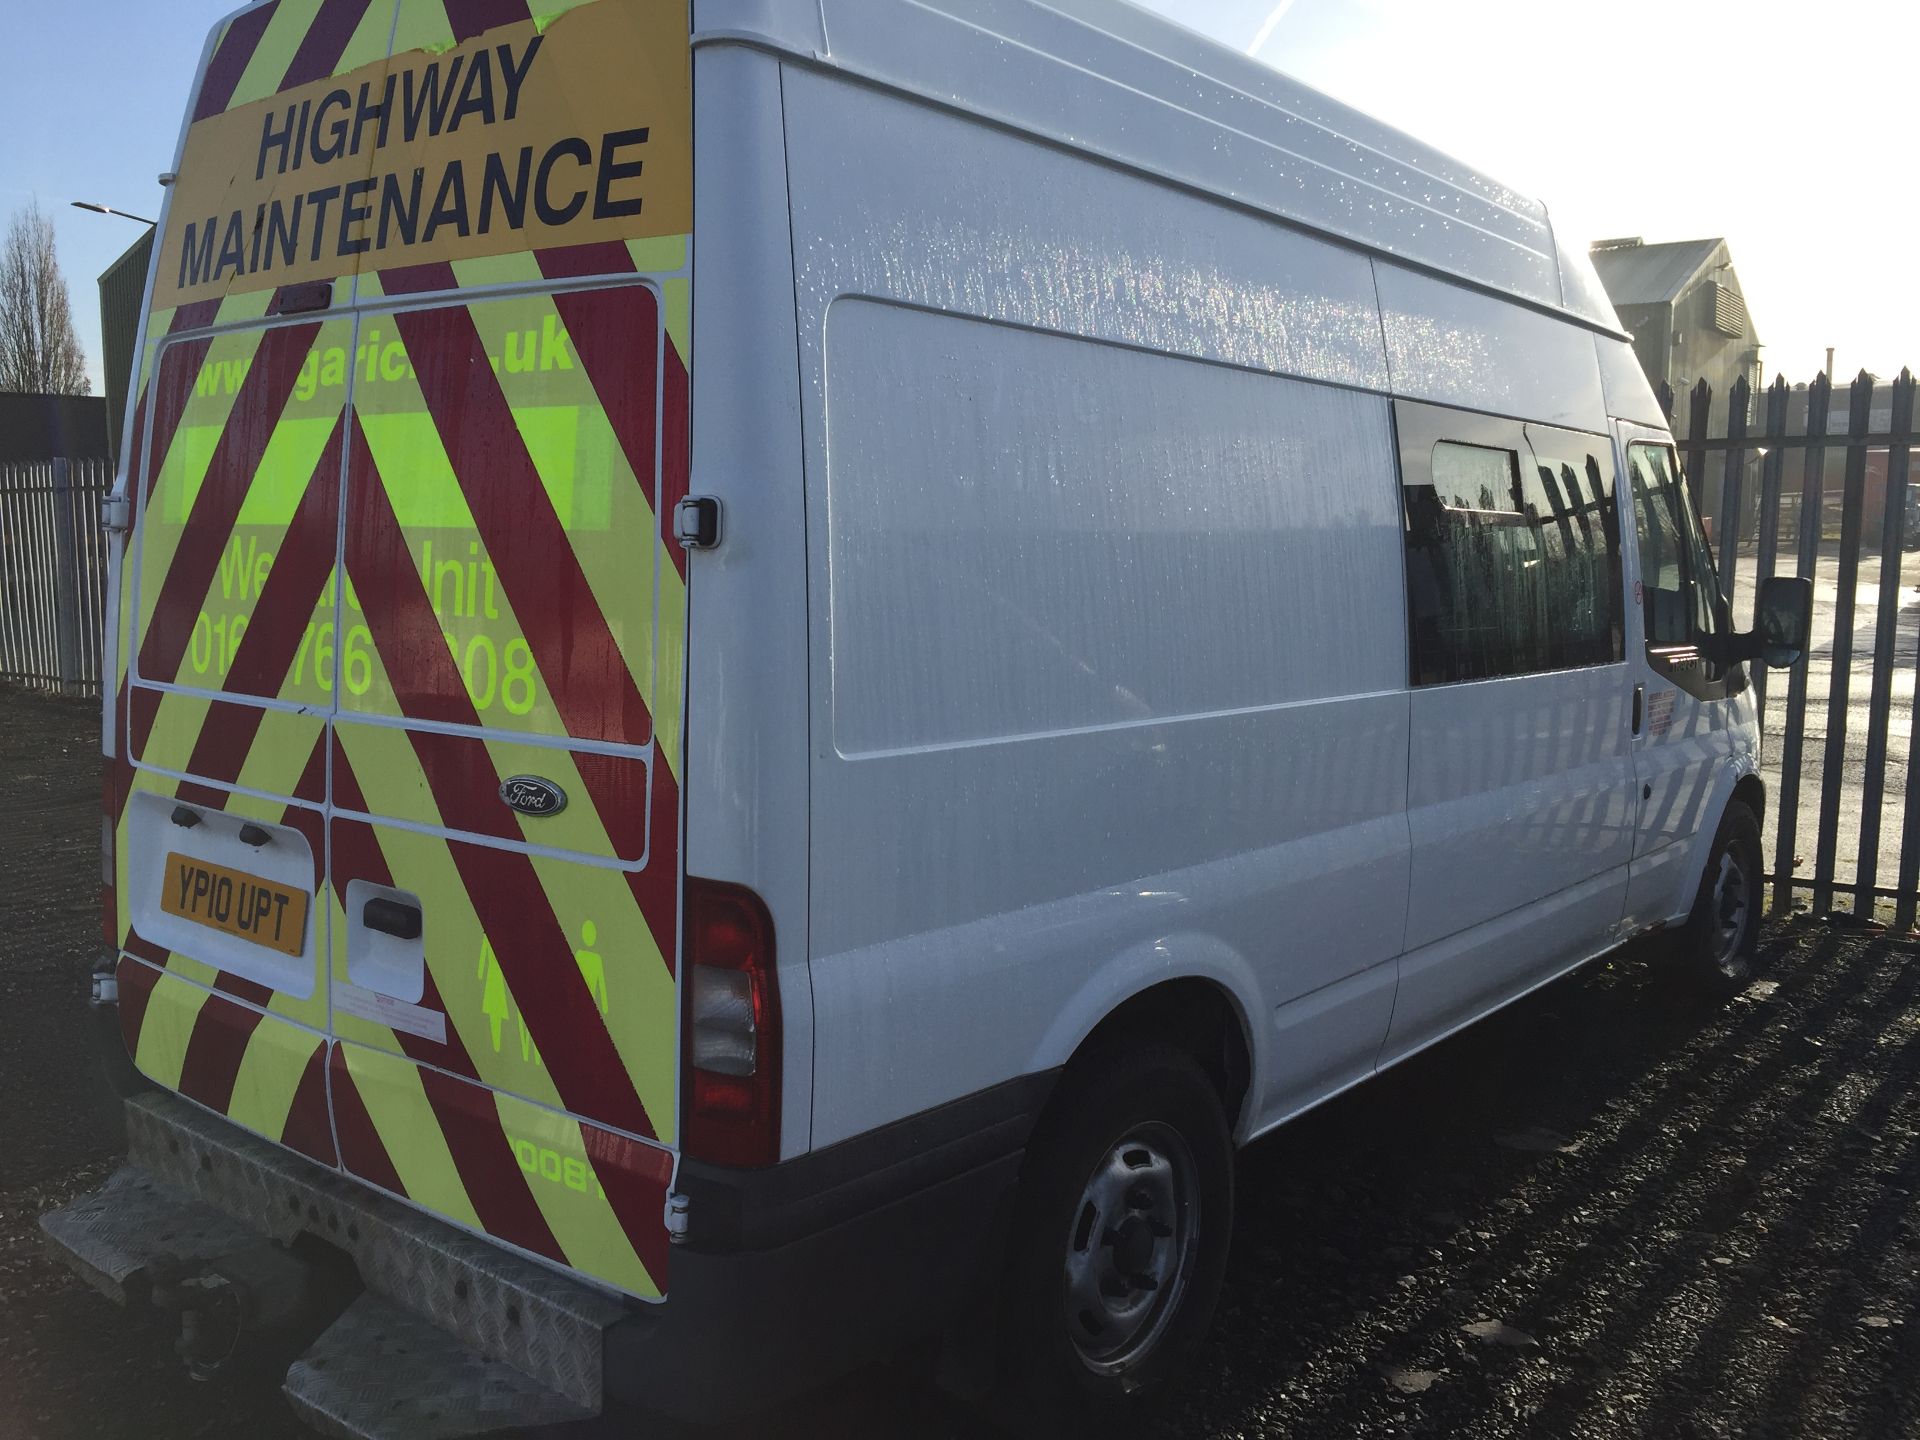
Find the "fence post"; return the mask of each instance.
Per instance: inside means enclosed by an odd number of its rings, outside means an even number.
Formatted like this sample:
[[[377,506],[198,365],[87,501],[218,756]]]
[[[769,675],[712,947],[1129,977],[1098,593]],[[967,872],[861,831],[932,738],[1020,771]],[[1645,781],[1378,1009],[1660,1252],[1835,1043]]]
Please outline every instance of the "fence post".
[[[1712,389],[1706,380],[1702,378],[1691,391],[1687,446],[1685,454],[1685,483],[1697,515],[1704,511],[1706,451],[1712,396]]]
[[[1859,884],[1878,887],[1880,835],[1902,580],[1905,504],[1908,486],[1909,450],[1900,437],[1911,434],[1914,392],[1913,376],[1905,369],[1892,387],[1887,474],[1883,507],[1877,614],[1860,823],[1860,844],[1856,867]],[[1874,896],[1865,892],[1856,898],[1855,915],[1871,918]],[[1903,890],[1896,904],[1907,913],[1902,929],[1910,927],[1912,903]],[[1908,816],[1908,834],[1917,817]],[[1899,856],[1905,870],[1904,849]]]
[[[1755,590],[1776,572],[1779,522],[1785,455],[1781,442],[1786,435],[1788,407],[1792,393],[1783,374],[1768,388],[1755,573]],[[1761,725],[1765,726],[1770,672],[1764,665],[1756,668],[1752,676]]]
[[[53,573],[56,663],[61,693],[74,696],[82,691],[79,612],[81,603],[72,465],[67,458],[55,458],[52,463],[50,502],[52,509],[54,550]]]
[[[1743,373],[1735,381],[1729,393],[1728,433],[1729,448],[1724,452],[1719,522],[1719,577],[1722,593],[1730,608],[1736,594],[1737,548],[1742,520],[1744,471],[1752,387]]]
[[[1809,635],[1809,653],[1789,670],[1777,813],[1778,828],[1775,849],[1776,873],[1772,909],[1781,915],[1791,911],[1794,872],[1797,861],[1798,823],[1812,639]],[[1828,376],[1820,373],[1809,388],[1806,419],[1806,443],[1799,514],[1798,574],[1811,580],[1816,579],[1824,490],[1824,469],[1831,386]]]
[[[1867,436],[1870,432],[1874,381],[1863,369],[1851,386],[1848,433],[1842,490],[1841,531],[1837,559],[1835,629],[1831,656],[1816,844],[1813,907],[1815,915],[1832,914],[1840,814],[1850,710],[1854,622],[1863,519]],[[1866,914],[1871,915],[1873,897],[1866,895]],[[1871,877],[1855,877],[1858,883],[1871,886]],[[1853,914],[1861,913],[1858,891]]]

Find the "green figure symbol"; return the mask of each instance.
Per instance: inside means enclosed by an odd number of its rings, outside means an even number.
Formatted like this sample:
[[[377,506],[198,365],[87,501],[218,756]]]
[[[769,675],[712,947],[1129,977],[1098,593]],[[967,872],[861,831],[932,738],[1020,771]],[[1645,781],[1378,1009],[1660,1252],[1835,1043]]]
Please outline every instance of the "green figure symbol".
[[[483,985],[481,1007],[488,1021],[490,1042],[495,1053],[502,1051],[505,1035],[505,1022],[510,1015],[514,1017],[519,1031],[519,1042],[523,1063],[540,1064],[539,1052],[525,1023],[508,995],[505,979],[489,941],[483,937],[477,973]],[[610,1001],[603,956],[597,952],[597,926],[589,919],[582,924],[581,935],[584,948],[574,953],[575,962],[603,1019],[608,1015]]]
[[[504,1021],[511,1007],[507,997],[505,981],[489,942],[483,936],[478,970],[478,974],[483,983],[482,1009],[489,1023],[492,1048],[497,1054],[502,1049]]]
[[[597,1007],[603,1018],[608,1014],[609,1000],[603,957],[592,948],[597,943],[597,926],[589,919],[582,926],[583,949],[576,953],[575,959],[581,974],[594,997]]]

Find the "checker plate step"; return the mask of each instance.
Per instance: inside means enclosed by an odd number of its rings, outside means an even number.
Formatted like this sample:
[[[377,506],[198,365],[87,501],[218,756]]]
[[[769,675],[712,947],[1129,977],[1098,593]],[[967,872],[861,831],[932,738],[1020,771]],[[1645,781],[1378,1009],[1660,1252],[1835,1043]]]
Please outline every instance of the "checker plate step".
[[[145,1301],[155,1269],[215,1260],[258,1246],[259,1234],[139,1168],[128,1166],[117,1170],[102,1186],[41,1217],[40,1224],[55,1253],[91,1285],[119,1305],[138,1305]]]
[[[53,1250],[109,1299],[136,1309],[146,1306],[163,1280],[229,1270],[254,1301],[262,1330],[290,1324],[304,1292],[304,1263],[291,1250],[305,1234],[351,1260],[366,1289],[286,1374],[286,1395],[307,1422],[333,1435],[438,1440],[568,1424],[600,1411],[605,1330],[627,1314],[619,1300],[293,1154],[171,1096],[152,1092],[127,1101],[129,1162],[96,1190],[41,1218]]]
[[[593,1410],[602,1403],[603,1331],[625,1314],[620,1303],[574,1279],[515,1255],[236,1128],[233,1124],[169,1095],[145,1095],[127,1104],[131,1164],[258,1233],[289,1245],[304,1230],[351,1256],[369,1292],[449,1331],[461,1347],[506,1363],[544,1387]]]
[[[513,1367],[471,1351],[444,1330],[376,1296],[367,1293],[356,1300],[288,1371],[283,1391],[303,1421],[324,1433],[352,1440],[458,1440],[588,1419],[591,1411],[543,1387]]]

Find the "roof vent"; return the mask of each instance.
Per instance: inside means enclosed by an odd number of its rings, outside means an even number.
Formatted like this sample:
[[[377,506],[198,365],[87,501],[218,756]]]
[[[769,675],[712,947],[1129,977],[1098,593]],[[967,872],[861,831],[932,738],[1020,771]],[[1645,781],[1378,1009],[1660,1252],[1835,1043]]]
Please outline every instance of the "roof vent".
[[[1746,334],[1748,326],[1748,317],[1743,298],[1734,290],[1717,282],[1709,282],[1712,310],[1712,321],[1714,328],[1727,337],[1738,338]]]

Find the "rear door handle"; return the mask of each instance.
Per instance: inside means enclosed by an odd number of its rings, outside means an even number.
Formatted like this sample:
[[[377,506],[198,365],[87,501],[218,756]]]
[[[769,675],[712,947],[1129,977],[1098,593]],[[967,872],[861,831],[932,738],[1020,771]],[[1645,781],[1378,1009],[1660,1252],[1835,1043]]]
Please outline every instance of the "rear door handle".
[[[375,898],[367,901],[363,908],[363,922],[367,929],[377,931],[402,940],[416,940],[422,935],[422,911],[417,907],[384,898]]]
[[[1631,719],[1632,735],[1636,738],[1640,736],[1642,730],[1644,709],[1644,686],[1636,684],[1633,691]]]

